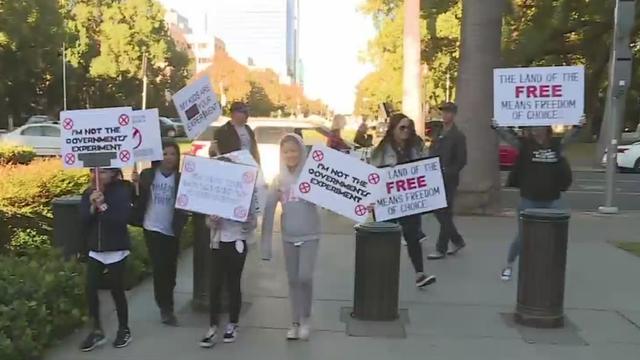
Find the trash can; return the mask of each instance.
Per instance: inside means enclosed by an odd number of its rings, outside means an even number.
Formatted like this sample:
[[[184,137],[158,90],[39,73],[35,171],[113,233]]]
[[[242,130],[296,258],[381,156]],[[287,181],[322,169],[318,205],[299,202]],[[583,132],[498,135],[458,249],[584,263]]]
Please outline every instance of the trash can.
[[[355,280],[353,310],[352,316],[358,320],[377,321],[392,321],[398,318],[398,305],[401,228],[398,224],[382,222],[360,224],[355,227],[356,235]]]
[[[52,201],[53,215],[53,246],[61,250],[66,260],[75,256],[82,250],[81,228],[78,224],[78,220],[80,212],[80,208],[81,196],[76,195],[57,198]]]
[[[209,285],[210,239],[210,234],[209,229],[206,225],[205,220],[205,215],[198,214],[194,214],[192,218],[194,227],[193,236],[193,293],[192,306],[194,310],[200,311],[204,311],[208,310],[209,302]]]
[[[563,310],[568,233],[570,214],[566,211],[550,209],[526,209],[520,213],[522,244],[519,266],[517,304],[515,316],[515,321],[522,325],[539,328],[556,328],[564,326],[564,314]]]

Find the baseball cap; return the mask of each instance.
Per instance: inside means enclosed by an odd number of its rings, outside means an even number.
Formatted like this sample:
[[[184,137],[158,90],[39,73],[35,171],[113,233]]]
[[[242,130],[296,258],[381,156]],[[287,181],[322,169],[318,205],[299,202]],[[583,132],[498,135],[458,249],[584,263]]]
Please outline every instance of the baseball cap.
[[[231,112],[239,112],[244,113],[248,115],[249,113],[249,109],[247,105],[245,103],[241,102],[233,102],[231,106]]]
[[[450,112],[457,113],[458,109],[457,105],[455,103],[451,102],[447,102],[445,103],[439,107],[439,110],[445,112]]]

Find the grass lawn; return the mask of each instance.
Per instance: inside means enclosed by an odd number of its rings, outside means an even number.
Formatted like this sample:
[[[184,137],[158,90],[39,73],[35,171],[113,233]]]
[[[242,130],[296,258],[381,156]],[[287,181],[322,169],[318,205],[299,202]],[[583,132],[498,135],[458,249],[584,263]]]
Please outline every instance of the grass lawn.
[[[640,242],[616,242],[615,245],[616,246],[637,256],[640,257]]]

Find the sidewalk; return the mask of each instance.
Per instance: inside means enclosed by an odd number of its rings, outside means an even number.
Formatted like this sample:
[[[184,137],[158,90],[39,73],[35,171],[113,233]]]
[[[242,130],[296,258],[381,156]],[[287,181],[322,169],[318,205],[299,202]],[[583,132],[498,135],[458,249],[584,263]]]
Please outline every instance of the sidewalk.
[[[236,344],[221,344],[207,351],[196,346],[207,327],[207,315],[191,312],[192,273],[191,252],[184,253],[181,259],[176,298],[180,328],[162,327],[153,299],[151,283],[147,281],[129,294],[133,341],[128,348],[116,350],[109,345],[90,353],[79,353],[77,346],[87,332],[80,330],[46,355],[47,360],[132,360],[219,359],[302,360],[385,359],[406,358],[468,360],[596,359],[619,360],[637,359],[640,352],[640,259],[610,245],[607,241],[638,240],[639,212],[610,218],[587,214],[574,214],[571,222],[565,302],[568,327],[561,330],[533,330],[514,326],[502,314],[514,311],[517,282],[504,283],[497,279],[516,225],[513,217],[465,217],[457,220],[469,246],[458,255],[443,261],[427,261],[426,270],[438,276],[438,282],[422,292],[414,288],[411,267],[404,247],[402,253],[400,294],[401,308],[408,310],[409,323],[405,327],[406,339],[350,337],[345,334],[345,324],[340,321],[341,308],[352,306],[355,244],[350,224],[334,215],[324,214],[325,235],[321,243],[315,279],[314,322],[315,331],[310,342],[287,342],[284,338],[289,319],[287,284],[279,240],[274,242],[274,259],[270,262],[261,262],[256,244],[251,247],[244,278],[244,301],[248,303],[241,318],[241,330]],[[429,215],[424,222],[424,227],[431,240],[424,244],[425,254],[432,249],[438,226]],[[104,321],[108,336],[112,338],[115,330],[115,315],[111,310]],[[111,300],[105,296],[102,307],[112,309]]]

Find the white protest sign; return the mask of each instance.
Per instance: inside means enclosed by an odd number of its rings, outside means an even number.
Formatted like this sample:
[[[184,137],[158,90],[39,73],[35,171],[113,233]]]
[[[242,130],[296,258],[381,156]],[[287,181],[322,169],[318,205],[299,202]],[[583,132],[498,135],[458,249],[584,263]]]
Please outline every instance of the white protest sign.
[[[176,208],[208,215],[215,215],[226,219],[243,222],[247,220],[250,211],[255,182],[257,177],[257,169],[251,166],[195,156],[185,156],[183,168],[176,200]]]
[[[163,159],[163,153],[158,109],[133,111],[132,120],[133,118],[133,128],[134,156],[135,161],[154,161]]]
[[[366,221],[368,217],[368,206],[377,200],[381,175],[378,169],[351,156],[321,145],[317,145],[312,148],[299,177],[295,192],[298,197],[349,218],[359,223]]]
[[[435,157],[382,169],[381,169],[383,193],[376,202],[374,213],[376,221],[385,221],[411,215],[420,214],[447,207],[446,195],[439,158]]]
[[[494,118],[499,126],[539,126],[562,125],[579,125],[584,112],[585,77],[583,66],[559,66],[553,67],[508,68],[494,69]]]
[[[257,213],[261,213],[264,208],[268,191],[268,185],[265,180],[263,173],[259,165],[255,160],[252,155],[248,150],[241,150],[229,153],[215,158],[224,157],[228,158],[236,163],[248,165],[258,168],[258,174],[255,186],[256,191],[257,195],[257,207],[258,205]]]
[[[222,113],[221,107],[216,95],[213,91],[208,76],[205,76],[185,87],[173,95],[173,101],[177,111],[184,126],[187,135],[189,139],[194,139],[207,129],[207,127],[219,117]]]
[[[132,122],[132,109],[127,107],[113,108],[64,111],[60,113],[61,133],[62,144],[61,149],[61,155],[65,168],[102,167],[108,167],[121,168],[130,166],[134,163],[133,152],[134,145],[132,138],[133,129]]]

